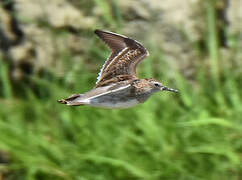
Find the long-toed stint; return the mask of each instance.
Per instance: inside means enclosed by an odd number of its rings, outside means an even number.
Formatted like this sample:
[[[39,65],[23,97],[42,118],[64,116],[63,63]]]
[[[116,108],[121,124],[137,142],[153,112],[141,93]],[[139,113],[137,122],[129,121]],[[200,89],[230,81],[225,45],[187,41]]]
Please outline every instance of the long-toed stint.
[[[160,91],[166,91],[177,92],[179,91],[165,86],[161,82],[152,78],[140,79],[137,77],[136,70],[137,65],[147,56],[149,55],[148,51],[142,46],[142,44],[128,37],[111,32],[100,30],[95,30],[95,33],[108,45],[112,52],[109,58],[107,59],[102,68],[97,79],[96,86],[91,90],[83,94],[76,94],[72,95],[68,98],[59,100],[60,103],[72,106],[87,105],[96,107],[113,108],[128,108],[144,102],[154,93]]]

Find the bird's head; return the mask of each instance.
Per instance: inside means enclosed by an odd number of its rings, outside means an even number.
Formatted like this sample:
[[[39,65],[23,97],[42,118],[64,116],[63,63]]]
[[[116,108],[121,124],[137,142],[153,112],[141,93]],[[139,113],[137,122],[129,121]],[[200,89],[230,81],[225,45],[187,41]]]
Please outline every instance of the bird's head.
[[[178,90],[170,88],[165,86],[159,81],[152,78],[148,79],[145,80],[148,82],[148,83],[152,92],[165,91],[169,91],[177,93],[178,91]]]

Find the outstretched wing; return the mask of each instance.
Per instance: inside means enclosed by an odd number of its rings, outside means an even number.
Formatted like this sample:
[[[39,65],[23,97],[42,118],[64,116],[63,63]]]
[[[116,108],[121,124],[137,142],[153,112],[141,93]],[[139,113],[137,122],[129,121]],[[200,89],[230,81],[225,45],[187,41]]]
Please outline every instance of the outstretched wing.
[[[97,87],[103,86],[112,83],[116,81],[120,81],[132,79],[136,79],[137,77],[136,72],[136,68],[139,63],[142,60],[147,56],[149,55],[148,51],[138,42],[132,39],[115,33],[99,30],[95,30],[95,32],[109,47],[112,51],[112,52],[109,58],[107,59],[102,68],[97,79],[96,86]]]

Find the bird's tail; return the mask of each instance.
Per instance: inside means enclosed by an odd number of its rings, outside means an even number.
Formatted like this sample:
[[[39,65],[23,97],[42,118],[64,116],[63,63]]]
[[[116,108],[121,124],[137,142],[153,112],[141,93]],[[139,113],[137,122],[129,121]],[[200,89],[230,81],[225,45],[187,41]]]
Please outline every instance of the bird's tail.
[[[69,97],[65,99],[58,100],[59,103],[64,104],[71,106],[76,106],[85,105],[85,103],[76,101],[78,97],[79,98],[83,95],[81,94],[74,94]]]

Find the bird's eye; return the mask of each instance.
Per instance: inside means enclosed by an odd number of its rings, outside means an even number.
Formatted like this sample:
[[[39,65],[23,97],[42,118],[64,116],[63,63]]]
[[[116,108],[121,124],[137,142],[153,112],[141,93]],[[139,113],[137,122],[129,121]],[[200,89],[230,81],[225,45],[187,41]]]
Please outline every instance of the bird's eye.
[[[153,84],[157,87],[161,86],[159,85],[161,84],[155,83]]]

